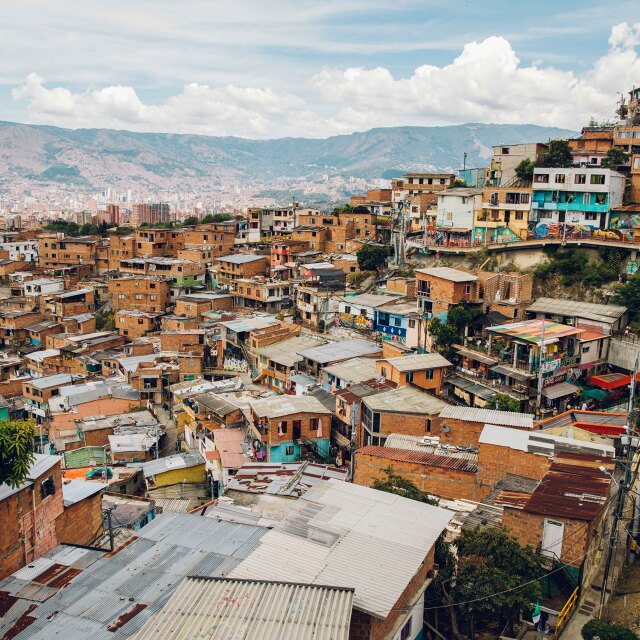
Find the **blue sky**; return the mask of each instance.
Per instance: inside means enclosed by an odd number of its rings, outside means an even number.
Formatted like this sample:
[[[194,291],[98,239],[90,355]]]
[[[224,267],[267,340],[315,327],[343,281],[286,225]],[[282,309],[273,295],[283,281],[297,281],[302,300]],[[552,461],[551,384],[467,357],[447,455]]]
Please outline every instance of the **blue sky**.
[[[623,0],[599,1],[477,1],[277,0],[237,0],[233,3],[214,0],[22,0],[0,4],[0,42],[6,55],[0,56],[0,119],[75,127],[103,126],[148,131],[170,131],[265,137],[288,135],[322,136],[379,126],[445,124],[464,121],[529,122],[577,128],[585,117],[610,117],[617,93],[639,82],[640,3]]]

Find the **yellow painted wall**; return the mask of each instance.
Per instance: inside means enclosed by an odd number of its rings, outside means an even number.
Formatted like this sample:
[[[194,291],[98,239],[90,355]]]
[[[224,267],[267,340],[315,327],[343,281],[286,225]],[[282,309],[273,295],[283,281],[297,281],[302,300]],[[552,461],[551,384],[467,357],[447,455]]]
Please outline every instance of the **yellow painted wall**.
[[[206,482],[205,465],[203,464],[187,468],[169,470],[160,474],[156,474],[154,488],[178,484],[186,481],[187,483],[202,484]]]

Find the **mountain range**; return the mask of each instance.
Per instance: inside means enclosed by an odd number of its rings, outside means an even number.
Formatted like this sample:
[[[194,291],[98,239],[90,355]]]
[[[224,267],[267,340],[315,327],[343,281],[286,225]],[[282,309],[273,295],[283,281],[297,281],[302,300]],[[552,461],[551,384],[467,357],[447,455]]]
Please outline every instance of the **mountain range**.
[[[183,134],[143,133],[105,129],[67,129],[50,126],[0,122],[0,183],[53,183],[71,185],[81,189],[128,188],[144,188],[152,190],[212,190],[235,182],[257,185],[283,185],[292,180],[318,180],[324,176],[393,177],[408,170],[419,171],[454,170],[461,167],[464,152],[468,153],[466,167],[488,166],[493,145],[532,142],[575,136],[575,132],[558,128],[533,125],[467,124],[433,127],[406,126],[376,129],[322,139],[286,138],[263,140]]]

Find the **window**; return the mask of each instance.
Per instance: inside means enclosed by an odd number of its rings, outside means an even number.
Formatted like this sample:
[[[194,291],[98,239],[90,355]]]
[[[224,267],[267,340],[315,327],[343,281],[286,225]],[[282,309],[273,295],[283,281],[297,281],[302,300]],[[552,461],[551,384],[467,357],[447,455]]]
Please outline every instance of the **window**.
[[[555,177],[555,183],[560,184],[564,184],[566,179],[566,178],[565,174],[556,174]]]
[[[534,182],[537,183],[549,183],[549,174],[535,174],[534,177]]]
[[[585,215],[585,220],[589,220],[593,221],[597,220],[597,213],[593,212],[586,212]]]
[[[603,193],[597,193],[599,194],[595,194],[595,203],[598,204],[606,204],[607,196],[607,194]]]
[[[597,165],[598,163],[598,158],[596,157],[592,157],[590,160],[590,164],[594,164]]]
[[[425,429],[426,433],[430,433],[431,431],[432,426],[432,422],[431,418],[426,418],[425,421]]]
[[[319,422],[320,422],[318,418],[311,418],[310,421],[310,430],[315,431],[317,431],[319,427]]]
[[[40,487],[41,495],[41,499],[45,499],[47,497],[55,494],[56,488],[54,476],[50,476],[42,482]]]
[[[120,317],[119,321],[122,325],[123,323],[124,325],[125,319],[124,317]]]
[[[415,328],[416,324],[416,321],[410,319],[408,322],[408,327],[411,329]]]
[[[509,155],[510,153],[510,148],[508,147],[502,147],[502,151],[501,149],[502,155]],[[401,638],[401,640],[404,640],[404,638]]]
[[[605,184],[605,175],[603,174],[592,174],[590,177],[590,184],[597,184],[601,185]]]
[[[351,307],[349,306],[345,306],[345,313],[347,314],[351,314]]]
[[[425,372],[425,376],[427,380],[433,380],[434,376],[434,370],[432,369],[427,369]]]
[[[123,299],[125,298],[125,294],[124,293],[120,293],[119,295],[118,293],[118,297],[119,299]]]
[[[381,375],[386,378],[387,376],[387,370],[385,366],[381,367]]]
[[[394,320],[394,324],[396,327],[400,327],[402,323],[400,318],[395,318]]]
[[[400,634],[400,640],[410,640],[411,636],[412,628],[412,620],[410,617],[409,619],[406,623],[402,628]]]
[[[293,456],[294,454],[294,446],[287,446],[285,449],[285,455],[288,456]]]
[[[469,284],[465,284],[463,288],[464,294],[465,296],[469,296],[471,293],[471,285]]]
[[[523,220],[524,216],[523,217],[523,212],[519,211],[518,211],[516,212],[515,213],[515,219],[518,220]]]
[[[288,425],[287,426],[287,421],[281,421],[279,425],[279,432],[283,435],[287,433]]]
[[[586,174],[576,174],[574,180],[575,184],[586,184]]]
[[[150,300],[153,301],[157,300],[157,295],[153,294],[151,295],[150,296]]]
[[[408,372],[405,374],[406,382],[409,383],[413,382],[414,378],[414,372],[410,371],[412,372]]]

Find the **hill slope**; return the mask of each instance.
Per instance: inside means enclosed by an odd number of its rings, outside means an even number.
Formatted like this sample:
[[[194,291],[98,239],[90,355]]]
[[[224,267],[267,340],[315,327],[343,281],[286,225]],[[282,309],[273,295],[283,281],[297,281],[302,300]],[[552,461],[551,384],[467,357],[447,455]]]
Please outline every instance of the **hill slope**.
[[[323,139],[287,138],[268,140],[255,140],[231,137],[144,133],[104,129],[69,130],[56,127],[0,122],[0,182],[22,179],[37,182],[63,183],[99,189],[107,187],[126,188],[136,185],[153,189],[197,189],[204,185],[210,188],[232,179],[266,185],[285,179],[305,178],[312,180],[325,174],[377,178],[390,171],[458,169],[461,164],[463,153],[468,152],[467,166],[487,166],[493,145],[540,141],[574,135],[572,131],[531,125],[468,124],[440,127],[409,127],[381,128]]]

